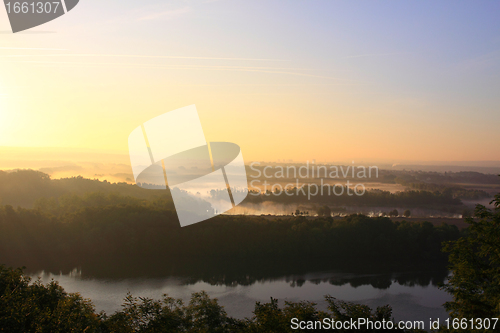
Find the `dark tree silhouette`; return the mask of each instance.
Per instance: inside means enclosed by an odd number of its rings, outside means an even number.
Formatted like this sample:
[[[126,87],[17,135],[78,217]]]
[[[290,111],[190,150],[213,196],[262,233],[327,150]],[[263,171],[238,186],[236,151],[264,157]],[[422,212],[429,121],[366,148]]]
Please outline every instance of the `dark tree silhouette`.
[[[487,318],[500,317],[500,194],[495,196],[493,211],[481,205],[477,205],[473,218],[467,218],[466,222],[470,224],[466,236],[447,244],[445,250],[450,253],[450,268],[453,274],[449,281],[444,287],[446,291],[453,295],[453,301],[446,303],[445,307],[453,318]]]

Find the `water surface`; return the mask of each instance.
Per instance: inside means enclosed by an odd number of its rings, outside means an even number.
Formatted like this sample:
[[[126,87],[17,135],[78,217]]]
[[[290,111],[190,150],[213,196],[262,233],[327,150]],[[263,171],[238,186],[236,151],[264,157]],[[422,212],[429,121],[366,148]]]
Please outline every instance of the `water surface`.
[[[92,299],[97,311],[102,310],[110,314],[120,309],[124,298],[129,291],[132,295],[157,299],[168,293],[169,297],[180,298],[188,302],[192,293],[204,290],[212,297],[218,298],[220,304],[224,306],[229,315],[238,318],[251,317],[256,302],[268,302],[272,297],[280,300],[282,306],[284,301],[295,301],[306,300],[316,302],[319,309],[325,310],[327,305],[323,296],[327,294],[341,300],[365,304],[373,308],[388,304],[393,307],[393,315],[396,320],[422,320],[426,323],[432,318],[447,319],[447,314],[442,306],[444,302],[451,300],[450,296],[438,288],[438,284],[444,282],[448,273],[442,270],[416,271],[403,271],[351,272],[343,270],[330,270],[305,273],[253,277],[238,275],[238,280],[223,274],[206,276],[206,275],[150,277],[104,277],[86,276],[82,270],[75,269],[68,273],[55,274],[42,271],[32,274],[34,278],[40,276],[43,282],[48,282],[52,279],[56,280],[69,292],[79,292],[83,297]]]

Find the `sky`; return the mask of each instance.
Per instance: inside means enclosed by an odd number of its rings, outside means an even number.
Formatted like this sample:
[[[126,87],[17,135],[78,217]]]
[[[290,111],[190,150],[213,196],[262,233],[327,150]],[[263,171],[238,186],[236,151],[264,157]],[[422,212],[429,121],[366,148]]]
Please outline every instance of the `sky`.
[[[304,1],[174,0],[170,1],[82,0],[73,10],[58,19],[24,32],[12,34],[5,9],[0,6],[0,147],[46,147],[126,154],[130,131],[151,118],[187,105],[196,104],[207,141],[228,141],[240,144],[245,160],[273,161],[280,159],[299,161],[313,160],[332,162],[341,160],[436,161],[499,161],[500,121],[500,1]]]

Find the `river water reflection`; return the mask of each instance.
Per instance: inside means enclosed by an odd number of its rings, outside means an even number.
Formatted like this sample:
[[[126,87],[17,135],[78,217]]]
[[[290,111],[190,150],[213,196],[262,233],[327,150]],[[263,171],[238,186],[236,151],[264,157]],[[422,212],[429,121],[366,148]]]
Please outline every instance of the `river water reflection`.
[[[444,282],[448,274],[445,270],[392,271],[356,272],[341,270],[329,270],[295,274],[276,275],[253,277],[240,274],[237,278],[222,274],[217,275],[165,276],[120,276],[107,277],[86,275],[84,270],[75,269],[70,272],[57,274],[41,271],[30,274],[33,278],[40,277],[45,282],[55,279],[69,292],[79,292],[83,297],[92,299],[98,312],[102,310],[110,314],[120,309],[124,298],[129,291],[132,295],[158,299],[164,294],[188,301],[192,292],[204,290],[212,297],[216,297],[230,315],[238,318],[251,317],[255,302],[268,302],[271,297],[279,299],[282,306],[284,300],[291,301],[306,300],[316,302],[319,309],[326,310],[324,295],[328,294],[338,299],[365,304],[373,308],[388,304],[393,307],[393,315],[396,320],[422,320],[427,323],[430,318],[448,318],[442,306],[444,302],[451,300],[450,296],[438,288],[438,284]]]

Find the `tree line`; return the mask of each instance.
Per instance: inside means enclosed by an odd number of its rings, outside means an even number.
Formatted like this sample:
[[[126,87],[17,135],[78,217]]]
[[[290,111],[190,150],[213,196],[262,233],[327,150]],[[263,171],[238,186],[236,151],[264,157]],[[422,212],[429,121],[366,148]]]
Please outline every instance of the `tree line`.
[[[434,192],[422,190],[411,190],[392,193],[387,191],[376,189],[365,191],[363,195],[356,195],[351,188],[349,193],[345,187],[342,193],[339,189],[336,195],[333,191],[332,187],[324,186],[322,190],[314,185],[306,185],[302,188],[291,187],[283,190],[268,191],[264,192],[251,191],[245,201],[247,203],[252,203],[257,204],[265,202],[271,202],[283,204],[311,204],[337,206],[360,206],[383,207],[412,207],[443,209],[458,211],[463,207],[463,203],[459,198],[453,197],[452,193],[448,192]]]
[[[310,219],[300,216],[269,220],[264,217],[222,215],[192,226],[181,228],[175,212],[161,200],[148,201],[111,194],[89,194],[82,197],[71,197],[58,205],[47,205],[40,203],[35,209],[15,208],[11,206],[0,207],[0,262],[15,264],[59,262],[74,266],[108,260],[160,260],[164,261],[197,260],[209,261],[230,260],[296,260],[312,258],[339,262],[352,260],[381,261],[413,260],[411,261],[446,260],[446,256],[440,251],[441,242],[456,239],[461,235],[456,226],[448,225],[434,226],[428,222],[394,222],[385,217],[372,218],[362,215],[351,215],[343,218],[321,217]]]
[[[17,170],[12,172],[0,171],[0,204],[5,205],[11,205],[15,207],[32,208],[37,200],[42,198],[51,199],[57,199],[66,195],[74,195],[81,196],[90,193],[101,192],[106,194],[115,193],[140,199],[149,200],[153,200],[159,197],[169,197],[167,191],[147,190],[131,184],[123,183],[112,183],[95,179],[89,179],[79,176],[60,179],[51,179],[49,175],[42,172],[28,169],[29,170]]]
[[[453,213],[461,213],[464,209],[461,199],[475,200],[489,197],[489,194],[483,191],[466,189],[455,185],[451,186],[444,184],[439,185],[420,181],[414,176],[404,174],[406,178],[394,177],[387,181],[396,182],[409,186],[410,190],[395,193],[379,190],[367,190],[362,196],[350,195],[346,188],[336,188],[337,193],[344,192],[340,195],[335,194],[332,187],[317,187],[313,185],[304,186],[303,190],[290,187],[280,193],[268,191],[263,194],[253,191],[247,197],[243,203],[260,203],[268,201],[284,204],[301,204],[308,203],[335,207],[350,206],[361,206],[423,208],[444,210]],[[174,209],[172,198],[168,190],[150,190],[126,183],[110,183],[106,181],[87,179],[80,176],[61,179],[50,179],[49,175],[38,171],[30,170],[18,170],[13,172],[0,171],[0,204],[16,207],[31,208],[42,205],[54,208],[64,205],[69,206],[72,200],[77,200],[88,193],[118,194],[124,197],[131,197],[136,199],[153,201],[159,199],[170,208]],[[383,177],[389,177],[392,173],[387,174]]]

